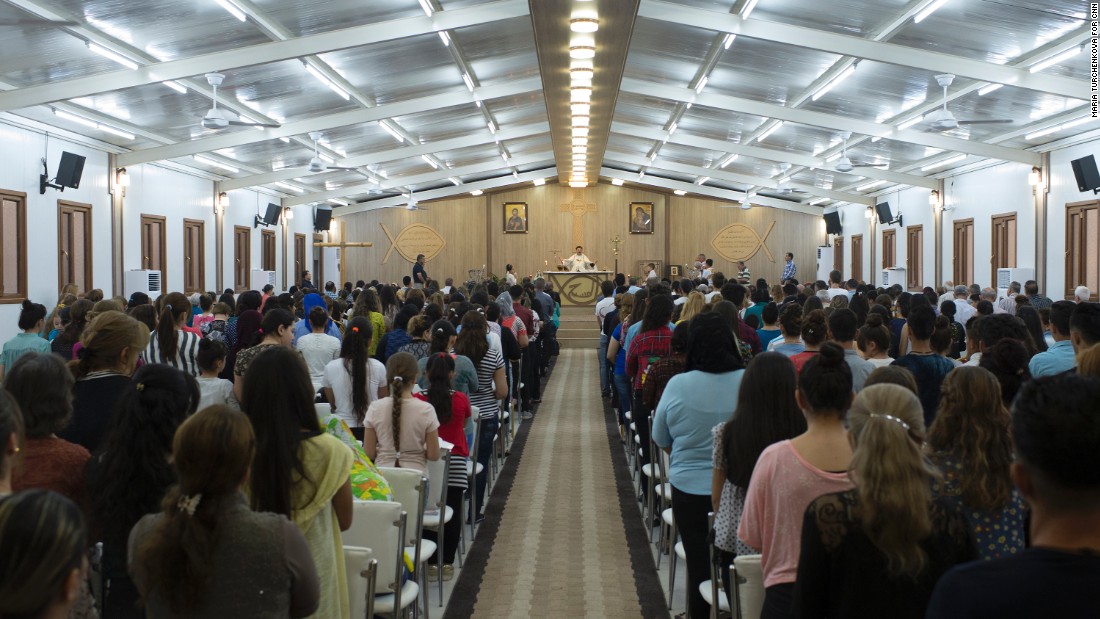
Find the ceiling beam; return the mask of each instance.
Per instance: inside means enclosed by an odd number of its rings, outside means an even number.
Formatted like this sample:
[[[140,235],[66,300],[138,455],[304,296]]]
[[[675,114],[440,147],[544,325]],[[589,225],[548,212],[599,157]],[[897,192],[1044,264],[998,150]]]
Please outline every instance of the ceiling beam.
[[[668,137],[668,142],[700,149],[741,155],[767,161],[784,162],[809,168],[816,168],[829,172],[835,172],[823,158],[810,156],[802,153],[759,147],[685,134],[681,130]],[[933,189],[938,187],[937,181],[926,177],[875,168],[859,168],[846,174]],[[624,135],[662,140],[667,136],[667,132],[659,129],[632,124],[617,122],[612,124],[612,132]]]
[[[410,100],[381,105],[373,108],[353,110],[287,123],[278,128],[257,131],[250,129],[222,133],[214,136],[170,145],[134,151],[120,156],[119,165],[123,166],[191,155],[307,133],[383,120],[391,117],[420,113],[467,104],[473,104],[475,100],[485,101],[538,91],[542,86],[538,77],[524,78],[478,88],[472,93],[467,90],[443,92]]]
[[[270,63],[372,44],[521,17],[529,14],[528,2],[524,0],[499,0],[485,4],[438,12],[431,17],[420,16],[358,26],[280,41],[215,52],[177,60],[155,63],[133,70],[127,69],[22,88],[18,90],[0,94],[0,111],[20,108],[203,74],[210,71],[228,71],[239,68]]]
[[[426,191],[416,194],[418,202],[441,199],[468,193],[474,190],[480,190],[484,191],[503,188],[542,179],[552,177],[557,173],[553,167],[541,169],[520,174],[516,177],[511,174],[499,177],[456,186],[447,187]],[[408,200],[407,196],[393,196],[356,204],[345,207],[334,207],[333,216],[342,217],[358,213],[387,208],[399,207],[407,204]]]
[[[340,167],[359,167],[401,160],[448,151],[484,145],[497,141],[520,139],[543,134],[549,131],[549,123],[534,123],[526,125],[499,129],[494,137],[486,128],[484,134],[480,132],[449,139],[380,151],[339,160],[333,165]],[[306,167],[293,167],[271,172],[231,179],[220,184],[224,190],[237,189],[313,176]]]
[[[380,184],[366,183],[347,185],[330,190],[297,196],[284,199],[283,206],[292,206],[323,201],[336,198],[344,198],[364,193],[370,190],[393,190],[420,184],[429,184],[447,181],[450,177],[484,173],[508,169],[512,167],[536,164],[553,160],[553,154],[549,152],[542,152],[532,155],[513,158],[505,165],[502,161],[492,160],[477,164],[455,168],[435,170],[431,172],[412,176],[393,177]]]
[[[935,73],[952,73],[968,78],[1009,85],[1046,93],[1085,100],[1088,94],[1086,81],[1039,73],[1032,74],[1027,69],[1002,65],[847,35],[757,19],[743,19],[739,16],[725,12],[691,7],[658,0],[642,0],[638,15],[642,17],[714,31],[723,32],[831,53],[924,70]]]
[[[691,102],[709,107],[829,129],[897,140],[944,150],[1040,166],[1040,156],[1032,152],[961,139],[935,133],[928,133],[912,129],[897,130],[894,126],[802,109],[794,109],[779,105],[704,91],[700,95],[691,89],[652,83],[634,79],[623,79],[622,91],[645,96],[656,97],[672,101]]]
[[[746,197],[744,192],[705,185],[701,186],[680,181],[653,176],[648,174],[641,180],[636,179],[636,174],[631,173],[635,180],[626,180],[622,171],[606,167],[600,169],[600,177],[615,179],[622,179],[626,184],[665,189],[672,191],[680,190],[695,194],[741,203]],[[812,207],[796,202],[790,202],[764,196],[752,196],[751,203],[756,206],[765,206],[813,215],[820,215],[823,210],[819,207]]]
[[[662,169],[672,172],[696,176],[708,176],[717,181],[763,187],[770,189],[778,189],[778,182],[774,179],[763,177],[754,177],[728,172],[718,169],[710,169],[699,166],[681,164],[660,158],[654,161],[631,154],[616,152],[608,152],[605,160],[621,162],[628,165],[643,166],[651,169]],[[853,193],[843,192],[790,181],[787,186],[807,193],[837,201],[871,205],[874,201],[871,197]]]

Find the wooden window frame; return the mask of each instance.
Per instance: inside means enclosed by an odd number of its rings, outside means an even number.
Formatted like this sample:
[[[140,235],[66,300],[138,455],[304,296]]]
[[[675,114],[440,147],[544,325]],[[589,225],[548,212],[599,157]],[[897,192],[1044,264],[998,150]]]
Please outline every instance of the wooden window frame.
[[[863,240],[863,234],[851,236],[851,269],[849,279],[853,279],[859,282],[864,281],[862,268]],[[858,252],[856,251],[858,246]]]
[[[952,225],[953,234],[952,281],[957,285],[969,285],[974,283],[974,253],[973,249],[974,241],[975,221],[972,217],[967,219],[953,220]],[[968,254],[960,254],[960,231],[969,227],[969,235],[970,246]],[[960,255],[962,255],[969,267],[959,264]],[[965,252],[966,248],[961,249]]]
[[[160,253],[161,291],[169,290],[167,280],[168,263],[167,258],[167,220],[166,216],[141,214],[140,219],[141,241],[141,253],[142,261],[140,267],[142,270],[151,269],[151,265],[146,267],[145,258],[149,254],[148,249],[147,238],[145,232],[145,226],[147,222],[159,222],[161,226],[160,245]]]
[[[234,244],[234,290],[237,292],[243,292],[249,290],[249,279],[251,268],[251,233],[252,229],[246,226],[234,226],[233,242]],[[243,238],[246,240],[243,250],[244,261],[243,270],[238,266],[238,254],[241,248],[238,245],[238,239]],[[237,279],[240,274],[240,280]]]
[[[891,228],[882,231],[882,270],[896,267],[896,229]],[[887,244],[887,239],[891,240]]]
[[[906,226],[906,239],[907,243],[906,250],[906,288],[910,291],[923,291],[923,225]],[[917,239],[917,243],[912,242],[915,235]],[[911,264],[915,261],[916,265]]]
[[[84,214],[84,236],[85,240],[84,255],[84,280],[86,284],[83,289],[90,290],[94,288],[93,279],[93,253],[92,249],[93,237],[92,215],[93,209],[92,204],[74,202],[65,200],[58,200],[58,250],[59,254],[58,265],[58,286],[59,290],[70,282],[65,281],[62,254],[66,250],[62,246],[62,212],[67,211],[78,211]]]
[[[205,293],[205,220],[183,218],[184,264],[184,285],[185,293],[189,294],[193,292]],[[197,257],[188,256],[188,228],[197,228],[199,236],[199,251]],[[189,282],[190,276],[190,269],[189,260],[196,260],[198,264],[198,282]],[[194,284],[193,289],[188,289],[188,283]]]
[[[27,194],[22,192],[0,189],[0,196],[15,201],[17,205],[17,229],[15,233],[16,237],[19,266],[17,272],[16,285],[17,289],[14,294],[6,294],[0,291],[0,304],[7,304],[20,303],[27,298],[28,283],[27,278],[27,221],[26,216]],[[4,259],[3,252],[0,252],[0,273],[3,273],[3,263]],[[2,231],[2,222],[0,222],[0,231]]]
[[[997,214],[991,216],[991,254],[990,258],[991,276],[992,282],[990,287],[997,288],[997,270],[1000,268],[1015,268],[1017,264],[1018,252],[1018,243],[1019,223],[1016,211],[1007,213]],[[1014,227],[1017,237],[1012,244],[1013,254],[1010,260],[1004,260],[1005,264],[997,264],[998,252],[997,254],[998,242],[998,223],[1010,221],[1014,222]]]
[[[1066,204],[1065,231],[1065,246],[1064,299],[1073,301],[1076,286],[1081,285],[1073,279],[1074,275],[1086,271],[1087,251],[1082,251],[1075,255],[1073,251],[1077,244],[1073,243],[1072,216],[1074,211],[1096,210],[1100,218],[1100,200],[1089,200],[1069,203]],[[1090,288],[1090,301],[1096,302],[1100,300],[1100,290],[1094,290]],[[1082,240],[1087,246],[1088,240],[1086,230]]]

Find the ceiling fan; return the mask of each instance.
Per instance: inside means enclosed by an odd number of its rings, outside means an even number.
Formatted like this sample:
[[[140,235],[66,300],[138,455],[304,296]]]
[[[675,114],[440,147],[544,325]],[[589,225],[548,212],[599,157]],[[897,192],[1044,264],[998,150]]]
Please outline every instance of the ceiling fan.
[[[357,168],[349,167],[329,166],[324,160],[320,158],[319,149],[319,140],[323,137],[323,133],[319,131],[313,131],[308,134],[314,145],[315,152],[308,165],[308,171],[314,173],[324,172],[330,170],[354,170]]]
[[[853,169],[865,167],[879,168],[888,167],[888,164],[879,164],[863,162],[854,162],[848,158],[846,154],[847,142],[851,136],[851,132],[845,131],[840,134],[843,141],[842,154],[840,159],[835,163],[834,168],[837,172],[846,173],[851,172]]]
[[[413,191],[411,187],[407,195],[408,201],[405,206],[406,210],[413,211],[423,210],[426,211],[431,209],[418,206],[418,201],[414,197]]]
[[[260,123],[229,119],[223,110],[219,109],[217,103],[217,88],[223,81],[226,75],[219,73],[206,73],[205,77],[207,81],[213,89],[213,106],[202,119],[201,126],[206,129],[221,130],[231,125],[236,126],[278,128],[282,125],[271,123]]]
[[[942,108],[925,115],[922,122],[926,125],[926,131],[946,132],[957,128],[961,125],[986,124],[1010,124],[1015,121],[1007,119],[959,120],[947,109],[947,90],[955,78],[955,74],[940,74],[935,76],[936,80],[943,89],[943,101]]]

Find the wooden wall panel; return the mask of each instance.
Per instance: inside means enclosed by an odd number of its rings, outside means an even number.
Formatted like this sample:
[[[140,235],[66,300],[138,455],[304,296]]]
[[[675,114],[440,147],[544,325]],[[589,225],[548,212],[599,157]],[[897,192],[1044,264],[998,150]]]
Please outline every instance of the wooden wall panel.
[[[554,266],[552,250],[560,250],[564,256],[573,252],[573,215],[560,209],[574,199],[574,189],[553,182],[544,186],[420,203],[429,210],[410,211],[400,208],[382,209],[338,217],[346,226],[347,241],[370,241],[373,248],[347,250],[349,279],[398,281],[411,272],[411,264],[394,249],[385,264],[381,263],[392,245],[379,224],[384,223],[395,239],[407,225],[416,223],[430,226],[447,242],[441,253],[427,264],[429,275],[441,281],[448,276],[464,280],[468,270],[486,266],[487,272],[502,275],[506,263],[512,263],[519,275],[529,275]],[[715,200],[685,197],[602,183],[583,190],[584,203],[596,204],[596,211],[584,215],[583,244],[588,255],[609,271],[615,268],[611,239],[617,235],[621,240],[618,271],[635,274],[638,261],[655,260],[671,265],[690,264],[700,250],[715,259],[716,268],[729,275],[735,272],[735,264],[719,256],[709,243],[719,230],[732,223],[743,223],[762,236],[771,222],[776,223],[765,243],[776,261],[771,263],[762,249],[747,262],[754,276],[776,281],[782,272],[784,251],[794,252],[801,280],[815,269],[815,248],[826,240],[820,217],[758,206],[748,211]],[[629,203],[653,202],[654,233],[642,235],[629,233]],[[528,206],[528,234],[504,234],[504,202],[526,202]]]

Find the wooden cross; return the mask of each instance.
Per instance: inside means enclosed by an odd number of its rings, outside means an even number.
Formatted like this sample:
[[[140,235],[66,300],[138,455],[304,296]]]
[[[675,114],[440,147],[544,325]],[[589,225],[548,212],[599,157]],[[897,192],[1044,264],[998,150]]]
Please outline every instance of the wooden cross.
[[[584,191],[581,189],[574,189],[573,194],[573,199],[570,203],[560,204],[560,212],[570,212],[573,216],[572,239],[574,247],[584,245],[583,233],[584,231],[584,217],[586,213],[593,212],[597,210],[596,204],[585,203],[584,198]]]
[[[344,282],[348,281],[346,274],[346,268],[347,262],[345,249],[350,248],[366,248],[373,247],[373,243],[369,242],[346,242],[346,226],[344,222],[340,222],[340,243],[335,243],[331,242],[313,243],[314,248],[327,248],[332,247],[340,249],[340,276],[338,284],[338,288]]]

